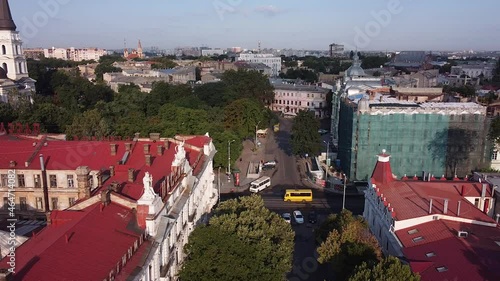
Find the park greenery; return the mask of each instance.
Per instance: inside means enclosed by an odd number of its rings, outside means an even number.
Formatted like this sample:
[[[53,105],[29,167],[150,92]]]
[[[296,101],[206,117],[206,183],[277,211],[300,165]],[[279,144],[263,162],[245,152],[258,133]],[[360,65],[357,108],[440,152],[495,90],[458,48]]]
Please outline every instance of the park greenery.
[[[319,245],[317,249],[318,255],[318,260],[321,264],[326,265],[330,275],[336,276],[336,280],[362,281],[360,280],[403,280],[418,281],[419,277],[413,274],[408,265],[402,265],[396,258],[383,258],[382,253],[377,240],[371,233],[365,220],[359,216],[354,216],[349,210],[343,210],[338,214],[332,214],[325,220],[315,232],[316,240]]]
[[[299,111],[293,122],[291,140],[292,152],[296,155],[302,155],[307,154],[312,155],[316,155],[319,153],[321,146],[321,138],[318,132],[320,128],[320,122],[315,116],[313,111]]]
[[[236,280],[260,280],[265,281],[284,280],[286,274],[292,270],[292,260],[294,245],[294,233],[290,224],[285,222],[279,215],[267,209],[262,198],[256,195],[224,201],[215,210],[208,225],[196,228],[190,236],[184,250],[186,257],[179,275],[181,280],[231,281]]]
[[[40,123],[42,132],[51,133],[65,133],[69,139],[87,137],[95,137],[99,139],[111,136],[133,137],[135,133],[148,137],[150,133],[160,133],[162,137],[172,137],[176,135],[202,135],[209,132],[218,151],[214,158],[214,167],[227,167],[227,151],[228,141],[238,140],[231,145],[231,159],[238,159],[242,148],[242,141],[254,136],[257,123],[262,128],[266,128],[275,123],[277,118],[265,106],[273,100],[274,96],[273,88],[266,77],[255,71],[227,71],[223,76],[221,82],[193,86],[189,85],[174,85],[162,82],[155,83],[150,93],[141,92],[137,85],[123,85],[116,93],[101,81],[93,83],[80,76],[77,71],[63,71],[61,67],[75,67],[76,63],[67,62],[60,60],[45,59],[38,61],[30,60],[28,64],[30,75],[37,80],[37,92],[34,103],[20,102],[14,106],[4,103],[0,103],[0,121],[5,122]],[[120,60],[119,56],[104,56],[98,65],[104,64],[103,69],[111,68],[114,61]]]

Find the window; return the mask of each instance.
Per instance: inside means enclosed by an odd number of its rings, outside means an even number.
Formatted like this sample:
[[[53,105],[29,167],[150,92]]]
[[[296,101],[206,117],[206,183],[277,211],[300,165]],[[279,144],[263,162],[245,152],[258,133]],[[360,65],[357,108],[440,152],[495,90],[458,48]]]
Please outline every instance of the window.
[[[27,209],[27,202],[26,197],[20,197],[20,210],[22,211],[26,211]]]
[[[73,197],[71,197],[67,200],[69,200],[69,205],[70,207],[74,205],[75,203],[75,198]]]
[[[89,187],[93,188],[94,186],[94,179],[93,175],[89,175],[88,180]]]
[[[51,197],[52,206],[52,210],[57,210],[58,208],[58,199],[57,197],[53,197],[52,199]]]
[[[43,209],[43,204],[42,197],[36,197],[36,209],[41,210]]]
[[[425,239],[421,236],[417,237],[416,237],[412,239],[414,243],[417,243],[422,241]]]
[[[23,174],[19,174],[18,176],[17,174],[18,182],[18,186],[21,187],[25,187],[25,178]]]
[[[5,55],[6,53],[6,46],[4,45],[2,45],[2,55]]]
[[[418,233],[418,229],[411,229],[413,230],[409,230],[408,233],[409,234],[411,235],[414,234]]]
[[[8,175],[6,174],[1,174],[0,179],[1,177],[1,186],[5,187],[8,186]]]
[[[40,175],[34,175],[34,187],[37,188],[41,188],[41,179]]]
[[[23,73],[22,64],[23,63],[18,63],[19,71],[19,73]]]
[[[67,184],[68,188],[74,188],[74,182],[73,175],[67,175]]]
[[[428,257],[428,258],[436,256],[437,255],[433,252],[428,252],[430,253],[426,253],[426,257]]]
[[[51,175],[49,176],[50,182],[50,187],[52,188],[56,188],[57,186],[57,176],[55,175]]]
[[[6,73],[8,73],[8,68],[6,63],[3,63],[2,66]]]
[[[445,272],[449,269],[447,267],[443,266],[439,267],[438,267],[435,269],[439,272]]]
[[[476,197],[474,204],[475,206],[479,208],[479,204],[480,200],[477,198]]]
[[[491,160],[497,160],[498,152],[499,151],[494,150],[492,153]]]

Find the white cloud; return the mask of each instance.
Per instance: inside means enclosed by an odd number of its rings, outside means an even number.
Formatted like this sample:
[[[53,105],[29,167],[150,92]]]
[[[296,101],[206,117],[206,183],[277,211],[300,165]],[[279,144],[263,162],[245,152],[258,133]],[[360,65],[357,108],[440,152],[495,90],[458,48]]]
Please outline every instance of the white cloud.
[[[256,13],[260,13],[269,16],[276,16],[276,15],[284,12],[284,10],[280,9],[277,7],[273,5],[268,5],[264,6],[259,6],[254,9],[254,10]]]

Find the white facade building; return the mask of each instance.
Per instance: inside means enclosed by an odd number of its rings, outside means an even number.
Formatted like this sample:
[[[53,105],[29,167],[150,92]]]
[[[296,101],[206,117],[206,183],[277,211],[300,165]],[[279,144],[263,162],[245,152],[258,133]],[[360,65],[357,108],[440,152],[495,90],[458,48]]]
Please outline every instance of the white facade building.
[[[254,63],[261,63],[271,68],[273,77],[277,77],[281,71],[282,65],[282,61],[281,57],[277,57],[272,54],[259,54],[247,53],[243,53],[239,55],[238,60],[240,61],[244,61]]]
[[[328,117],[327,96],[330,91],[329,89],[317,86],[306,85],[284,84],[273,84],[275,91],[275,97],[270,107],[271,110],[283,113],[286,116],[293,117],[301,110],[310,111],[314,111],[316,118],[324,118]]]
[[[26,59],[23,53],[22,42],[20,35],[12,18],[10,8],[7,0],[0,1],[0,8],[2,12],[0,15],[0,76],[0,102],[8,102],[15,103],[20,98],[27,99],[32,102],[32,95],[35,91],[35,81],[29,77]],[[13,94],[17,91],[17,95]]]
[[[222,49],[203,49],[201,52],[202,56],[217,56],[225,54],[225,51]]]

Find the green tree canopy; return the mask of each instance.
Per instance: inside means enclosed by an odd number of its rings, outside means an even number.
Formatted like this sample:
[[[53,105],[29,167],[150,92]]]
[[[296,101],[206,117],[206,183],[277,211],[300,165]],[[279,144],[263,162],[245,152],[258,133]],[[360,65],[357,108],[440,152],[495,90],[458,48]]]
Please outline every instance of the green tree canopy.
[[[365,262],[358,266],[352,276],[347,281],[399,281],[403,280],[408,281],[420,281],[420,276],[413,273],[408,265],[403,265],[398,258],[390,256],[384,259],[372,267]]]
[[[279,215],[265,208],[264,202],[260,196],[255,195],[223,202],[215,211],[208,226],[192,233],[184,250],[187,256],[179,276],[184,280],[261,280],[266,281],[283,280],[287,272],[291,271],[294,242],[294,233],[290,225],[283,220]],[[232,260],[231,266],[221,263]],[[212,271],[214,274],[205,274]]]
[[[291,140],[292,148],[293,153],[297,155],[308,154],[315,154],[319,153],[321,145],[321,138],[318,132],[320,128],[320,122],[315,116],[313,111],[301,111],[297,115],[294,120],[292,128],[292,136]]]
[[[319,256],[318,261],[323,264],[330,264],[330,268],[334,271],[339,280],[344,280],[351,275],[355,268],[365,262],[373,266],[381,257],[381,252],[376,239],[370,232],[365,222],[361,219],[352,217],[352,213],[344,209],[340,215],[330,217],[322,226],[322,230],[333,228],[326,238],[317,249]]]
[[[240,139],[255,135],[256,125],[262,125],[262,127],[266,127],[269,120],[266,110],[256,101],[251,99],[246,98],[237,100],[225,107],[224,114],[224,120],[225,128],[232,130],[238,135]]]
[[[239,70],[237,71],[231,70],[224,72],[222,79],[228,87],[228,91],[234,95],[235,99],[246,98],[256,99],[263,104],[267,105],[271,104],[274,98],[274,89],[266,76],[256,71]]]
[[[107,123],[102,117],[98,110],[94,109],[89,111],[84,112],[83,115],[79,115],[74,118],[73,122],[67,129],[67,133],[70,138],[75,136],[79,138],[86,137],[94,137],[101,138],[109,135],[110,133],[109,125]]]

